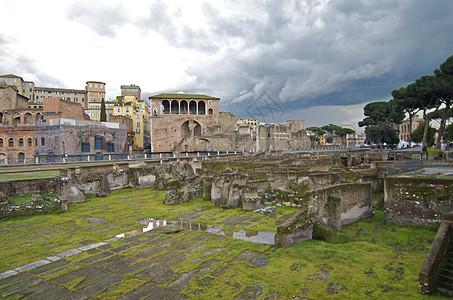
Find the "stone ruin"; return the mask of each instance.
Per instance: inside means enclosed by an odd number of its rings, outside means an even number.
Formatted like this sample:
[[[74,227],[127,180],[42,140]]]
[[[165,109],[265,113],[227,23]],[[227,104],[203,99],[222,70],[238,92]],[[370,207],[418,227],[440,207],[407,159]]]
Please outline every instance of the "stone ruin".
[[[339,229],[344,225],[372,215],[371,192],[379,188],[376,170],[370,168],[370,158],[352,157],[339,153],[318,154],[314,153],[268,156],[254,156],[212,161],[203,161],[202,166],[190,177],[179,180],[175,179],[167,185],[167,196],[164,203],[169,204],[187,201],[194,196],[202,197],[217,205],[228,208],[241,207],[245,210],[254,211],[260,211],[263,204],[289,205],[300,209],[298,215],[278,228],[276,240],[277,245],[286,246],[295,241],[311,238],[311,231],[315,222]]]

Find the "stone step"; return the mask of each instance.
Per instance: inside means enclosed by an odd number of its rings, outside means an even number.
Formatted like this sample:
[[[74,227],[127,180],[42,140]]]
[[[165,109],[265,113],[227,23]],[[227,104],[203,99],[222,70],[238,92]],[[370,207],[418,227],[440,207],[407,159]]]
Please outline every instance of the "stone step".
[[[453,276],[449,275],[442,271],[439,276],[439,282],[442,282],[440,281],[451,284],[453,287]]]
[[[453,290],[451,289],[447,289],[440,287],[438,287],[438,291],[443,295],[449,296],[453,296]]]

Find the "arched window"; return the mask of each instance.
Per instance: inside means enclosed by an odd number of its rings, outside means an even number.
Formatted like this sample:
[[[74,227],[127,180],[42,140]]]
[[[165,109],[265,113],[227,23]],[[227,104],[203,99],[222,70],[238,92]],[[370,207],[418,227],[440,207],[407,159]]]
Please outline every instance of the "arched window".
[[[183,114],[187,114],[189,113],[188,106],[188,105],[187,101],[183,100],[180,103],[180,113]]]
[[[204,101],[200,101],[199,103],[198,101],[198,114],[201,115],[205,115],[206,113],[206,105]]]
[[[14,145],[14,139],[12,138],[10,138],[8,142],[9,147],[13,147]]]
[[[19,152],[18,155],[18,159],[19,163],[24,163],[25,159],[25,154],[21,152]]]
[[[169,114],[170,112],[170,104],[168,100],[163,100],[162,102],[161,109],[161,113],[164,114]]]
[[[32,146],[32,139],[30,138],[27,139],[28,146]]]
[[[192,100],[191,102],[190,100],[189,107],[189,114],[193,115],[197,114],[197,106],[196,102]]]
[[[45,139],[43,136],[41,139],[41,146],[45,146]]]
[[[24,116],[24,123],[27,124],[32,124],[33,122],[33,118],[31,114],[32,113],[25,113]]]
[[[35,117],[35,120],[38,121],[42,120],[43,118],[41,114],[39,113],[37,113]]]
[[[13,116],[13,122],[12,120],[13,125],[17,125],[20,124],[20,115],[18,113],[14,113]]]
[[[195,137],[200,136],[201,136],[201,125],[197,122],[195,122],[196,126],[195,124],[194,131],[194,135]]]
[[[179,104],[177,100],[173,100],[171,103],[171,114],[179,114]]]
[[[181,134],[183,138],[187,138],[190,137],[190,134],[189,121],[185,121],[181,126]]]
[[[23,138],[19,138],[18,141],[19,146],[22,147],[24,146],[24,142]]]
[[[209,108],[208,113],[208,115],[213,115],[213,109],[211,108]]]

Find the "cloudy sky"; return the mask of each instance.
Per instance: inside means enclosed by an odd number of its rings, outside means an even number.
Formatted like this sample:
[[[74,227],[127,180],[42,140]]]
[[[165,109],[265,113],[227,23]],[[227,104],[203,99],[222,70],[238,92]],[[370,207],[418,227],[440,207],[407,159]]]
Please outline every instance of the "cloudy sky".
[[[332,123],[340,125],[353,124],[357,129],[357,122],[363,118],[363,106],[369,102],[390,99],[392,90],[406,85],[421,76],[429,74],[453,53],[453,0],[299,0],[159,1],[131,0],[127,1],[105,0],[52,1],[0,0],[0,74],[13,73],[42,86],[83,89],[87,80],[106,81],[107,97],[112,98],[120,94],[120,84],[135,84],[141,87],[143,96],[164,92],[203,93],[221,98],[221,109],[233,112],[239,118],[253,117],[268,122],[282,122],[287,119],[304,119],[309,127]]]

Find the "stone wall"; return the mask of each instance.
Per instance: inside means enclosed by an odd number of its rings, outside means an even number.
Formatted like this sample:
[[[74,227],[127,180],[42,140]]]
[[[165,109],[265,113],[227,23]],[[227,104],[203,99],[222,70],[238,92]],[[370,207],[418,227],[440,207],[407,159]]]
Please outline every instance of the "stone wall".
[[[387,222],[406,225],[425,224],[440,223],[442,216],[446,213],[453,211],[453,178],[438,178],[421,176],[419,177],[414,176],[410,177],[396,177],[385,177],[384,188],[385,218]]]

